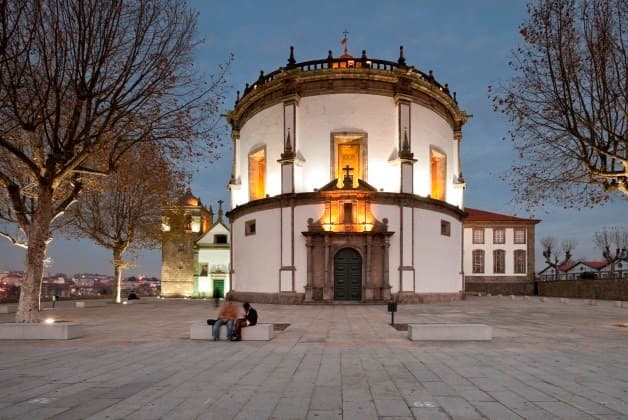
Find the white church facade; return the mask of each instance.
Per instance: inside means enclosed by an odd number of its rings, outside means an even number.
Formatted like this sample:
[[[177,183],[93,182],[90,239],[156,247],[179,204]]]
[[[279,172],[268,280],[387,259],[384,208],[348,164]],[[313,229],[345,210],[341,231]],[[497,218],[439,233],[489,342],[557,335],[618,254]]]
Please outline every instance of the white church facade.
[[[291,303],[344,300],[375,301],[395,299],[401,302],[420,302],[459,299],[464,290],[463,255],[464,182],[460,159],[462,128],[468,117],[458,106],[455,96],[430,73],[424,73],[406,64],[402,47],[397,61],[371,59],[363,52],[361,57],[355,58],[346,53],[339,57],[297,63],[292,49],[287,65],[266,75],[262,72],[258,80],[247,87],[228,116],[232,131],[234,157],[230,183],[231,209],[227,214],[231,223],[231,293],[234,298],[254,302]]]

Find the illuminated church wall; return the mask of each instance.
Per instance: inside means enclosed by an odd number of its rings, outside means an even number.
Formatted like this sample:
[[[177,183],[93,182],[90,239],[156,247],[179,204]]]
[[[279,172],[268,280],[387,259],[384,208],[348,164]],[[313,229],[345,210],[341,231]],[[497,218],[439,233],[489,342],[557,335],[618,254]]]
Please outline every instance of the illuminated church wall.
[[[401,57],[399,63],[386,62],[384,67],[368,64],[351,68],[350,57],[341,58],[284,68],[260,78],[249,86],[227,117],[233,129],[234,166],[230,185],[232,210],[229,215],[232,226],[232,291],[237,299],[265,302],[299,303],[303,301],[360,299],[366,301],[391,299],[394,295],[405,301],[456,299],[463,288],[462,257],[463,180],[461,176],[458,152],[462,126],[467,118],[445,86],[438,84],[433,78],[406,66]],[[353,261],[361,261],[361,292],[348,297],[337,293],[344,283],[336,270],[336,257],[345,249],[353,250]]]

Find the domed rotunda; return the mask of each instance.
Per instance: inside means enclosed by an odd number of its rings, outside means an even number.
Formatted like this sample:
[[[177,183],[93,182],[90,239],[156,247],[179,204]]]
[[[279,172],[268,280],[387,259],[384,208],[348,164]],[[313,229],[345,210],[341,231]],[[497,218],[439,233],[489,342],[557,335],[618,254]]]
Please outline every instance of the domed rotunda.
[[[328,302],[345,300],[419,302],[459,299],[463,288],[462,227],[464,182],[461,171],[460,152],[461,130],[469,115],[459,109],[456,99],[447,86],[436,81],[431,71],[424,73],[407,64],[401,46],[398,61],[369,58],[364,50],[358,59],[348,54],[316,60],[296,62],[292,46],[287,65],[267,74],[262,71],[256,81],[246,87],[227,117],[232,129],[233,163],[229,186],[232,210],[227,214],[231,223],[231,295],[238,300],[274,303]]]

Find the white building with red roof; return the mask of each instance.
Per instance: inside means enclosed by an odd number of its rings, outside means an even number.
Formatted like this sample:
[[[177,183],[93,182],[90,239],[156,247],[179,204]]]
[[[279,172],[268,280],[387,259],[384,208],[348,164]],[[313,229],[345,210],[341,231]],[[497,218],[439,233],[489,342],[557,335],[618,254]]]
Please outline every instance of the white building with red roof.
[[[465,278],[465,291],[469,293],[480,292],[498,294],[534,294],[535,264],[535,227],[541,220],[535,219],[523,218],[480,210],[466,207],[465,212],[469,215],[464,219],[463,260],[463,267]]]

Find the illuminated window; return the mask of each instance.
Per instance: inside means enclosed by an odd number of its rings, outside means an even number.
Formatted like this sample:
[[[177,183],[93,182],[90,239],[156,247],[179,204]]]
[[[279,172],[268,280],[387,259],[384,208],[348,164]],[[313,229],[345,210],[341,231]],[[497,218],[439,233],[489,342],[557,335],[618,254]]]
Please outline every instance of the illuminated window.
[[[255,200],[260,199],[265,197],[266,160],[265,148],[261,148],[249,154],[249,200]]]
[[[504,244],[505,242],[505,229],[503,228],[494,228],[493,231],[493,244]]]
[[[441,220],[441,235],[446,236],[450,236],[451,234],[451,223],[447,221],[443,220]]]
[[[483,244],[484,242],[484,228],[473,228],[472,233],[472,243],[475,244]]]
[[[527,271],[527,264],[526,251],[524,250],[517,250],[515,251],[514,252],[514,272],[517,274],[525,274]]]
[[[342,188],[346,167],[351,169],[347,172],[353,177],[353,187],[358,187],[358,179],[366,180],[366,140],[364,134],[332,134],[332,179],[338,179],[337,187]]]
[[[476,250],[472,251],[472,272],[475,273],[484,273],[484,256],[485,254],[483,250]]]
[[[506,252],[503,250],[494,250],[493,253],[493,272],[496,273],[505,273],[505,260]]]
[[[432,149],[431,152],[431,198],[439,200],[445,200],[446,194],[446,155],[436,150]]]
[[[517,244],[525,244],[526,242],[526,232],[525,228],[515,228],[514,231],[514,243]]]

